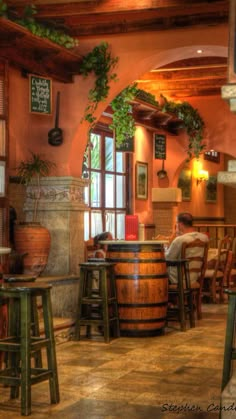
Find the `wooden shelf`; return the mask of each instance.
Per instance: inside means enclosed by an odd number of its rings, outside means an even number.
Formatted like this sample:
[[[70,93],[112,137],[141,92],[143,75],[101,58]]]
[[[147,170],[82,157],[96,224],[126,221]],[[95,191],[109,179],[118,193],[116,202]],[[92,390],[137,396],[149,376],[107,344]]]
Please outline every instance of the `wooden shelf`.
[[[134,98],[130,103],[132,107],[133,116],[137,124],[141,125],[150,130],[154,131],[162,129],[172,135],[178,135],[185,127],[183,120],[178,119],[175,115],[167,112],[163,112],[156,106],[147,102],[143,101],[138,98]],[[109,105],[101,117],[100,121],[108,125],[112,123],[112,117],[113,111],[110,105]]]
[[[67,83],[72,82],[74,74],[79,74],[79,71],[82,60],[82,56],[48,40],[32,34],[32,33],[25,28],[7,19],[0,17],[0,57],[8,61],[10,65],[17,67],[26,72],[35,74],[47,77],[51,77],[59,81]]]
[[[168,132],[173,135],[178,135],[179,130],[184,128],[184,122],[176,117],[176,115],[167,112],[163,112],[156,106],[143,101],[136,97],[131,103],[132,105],[134,117],[137,123],[146,127],[153,130],[162,129]]]

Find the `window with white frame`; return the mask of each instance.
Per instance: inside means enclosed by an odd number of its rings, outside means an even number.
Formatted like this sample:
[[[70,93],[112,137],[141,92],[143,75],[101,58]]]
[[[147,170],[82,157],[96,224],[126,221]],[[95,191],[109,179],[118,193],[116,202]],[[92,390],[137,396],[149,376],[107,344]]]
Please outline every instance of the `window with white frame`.
[[[89,210],[85,212],[84,225],[84,239],[86,240],[104,231],[112,232],[113,238],[122,239],[125,235],[124,229],[125,223],[126,206],[127,196],[126,189],[127,175],[127,161],[126,153],[116,151],[115,146],[115,141],[111,133],[100,130],[91,133],[84,160],[83,177],[88,178],[90,181],[85,190],[85,201],[88,206]]]

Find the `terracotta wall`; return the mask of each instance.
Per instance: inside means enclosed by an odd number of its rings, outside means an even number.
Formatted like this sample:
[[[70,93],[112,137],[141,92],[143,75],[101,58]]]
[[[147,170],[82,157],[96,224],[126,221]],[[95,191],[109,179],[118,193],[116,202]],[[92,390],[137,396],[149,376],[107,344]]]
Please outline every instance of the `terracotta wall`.
[[[142,127],[138,126],[136,130],[135,147],[135,151],[134,160],[148,163],[148,200],[143,200],[135,199],[134,212],[139,215],[139,221],[146,224],[153,223],[153,211],[154,207],[152,201],[152,187],[158,188],[177,187],[179,174],[183,168],[189,168],[193,173],[193,167],[194,161],[186,162],[187,156],[183,149],[180,153],[182,147],[181,143],[185,142],[185,138],[181,138],[181,136],[173,136],[167,135],[167,157],[164,163],[165,170],[167,171],[167,177],[163,179],[158,178],[157,173],[162,167],[162,160],[157,160],[153,159],[153,133]],[[217,203],[212,203],[206,202],[206,182],[198,183],[192,174],[191,196],[190,201],[184,201],[178,204],[178,211],[188,211],[194,214],[195,217],[224,217],[224,188],[222,184],[217,184]],[[204,169],[209,171],[209,175],[217,175],[217,172],[225,169],[224,154],[221,153],[219,163],[214,163],[200,158]],[[134,190],[135,192],[135,178],[133,181]]]
[[[61,93],[61,107],[59,125],[63,129],[64,141],[60,147],[49,146],[47,139],[48,132],[54,125],[55,114],[48,116],[29,114],[29,96],[28,79],[21,76],[20,72],[16,70],[10,70],[10,94],[9,98],[10,112],[10,174],[15,176],[15,168],[20,160],[26,156],[29,150],[43,153],[58,164],[54,175],[81,177],[81,172],[83,155],[87,140],[88,125],[80,122],[86,105],[89,90],[93,85],[92,75],[86,81],[81,76],[76,76],[73,84],[65,84],[53,82],[53,97],[54,103],[58,89]],[[211,55],[227,56],[228,32],[227,25],[222,25],[221,29],[212,27],[207,29],[197,28],[182,30],[134,34],[125,34],[121,36],[107,36],[106,41],[111,45],[113,56],[119,56],[119,63],[117,68],[118,82],[113,82],[107,102],[99,105],[97,112],[98,118],[111,100],[125,87],[142,74],[150,69],[178,59],[189,57],[193,54],[193,50],[200,46]],[[161,161],[153,160],[152,141],[152,134],[147,132],[144,128],[138,127],[136,134],[134,162],[139,161],[148,162],[148,176],[149,192],[148,201],[134,200],[134,212],[140,214],[140,222],[149,223],[153,221],[152,214],[151,187],[160,187],[176,186],[179,173],[186,159],[186,134],[178,137],[167,136],[167,159],[165,163],[165,168],[168,173],[168,179],[159,185],[156,173],[161,167]],[[234,115],[230,112],[228,104],[220,96],[187,100],[198,109],[207,126],[206,135],[206,141],[209,147],[236,157],[236,143],[232,141],[236,128],[236,120]],[[204,198],[204,184],[197,187],[193,184],[193,200],[189,203],[182,203],[180,207],[191,210],[196,215],[209,216],[223,216],[223,191],[219,185],[219,200],[217,205],[205,205]],[[103,39],[93,37],[91,40],[85,38],[80,41],[79,52],[83,54],[89,51]],[[217,166],[213,166],[208,169],[214,173]]]

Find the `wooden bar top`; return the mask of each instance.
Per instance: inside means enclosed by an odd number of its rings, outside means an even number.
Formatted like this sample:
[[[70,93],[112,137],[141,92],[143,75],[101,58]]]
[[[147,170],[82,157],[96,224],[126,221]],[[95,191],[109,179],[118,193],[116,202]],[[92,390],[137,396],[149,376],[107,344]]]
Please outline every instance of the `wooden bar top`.
[[[132,244],[143,245],[164,244],[168,244],[168,240],[106,240],[102,241],[99,241],[100,244],[109,245],[109,244],[114,245],[134,245]]]

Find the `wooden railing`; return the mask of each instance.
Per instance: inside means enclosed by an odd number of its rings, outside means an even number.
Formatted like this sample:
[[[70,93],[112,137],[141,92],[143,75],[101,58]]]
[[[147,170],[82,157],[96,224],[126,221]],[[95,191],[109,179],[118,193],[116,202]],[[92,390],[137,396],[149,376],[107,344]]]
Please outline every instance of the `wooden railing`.
[[[207,232],[209,236],[210,242],[210,247],[218,247],[219,240],[225,236],[228,235],[233,238],[236,237],[236,225],[234,224],[204,224],[194,223],[194,227],[200,232]]]

